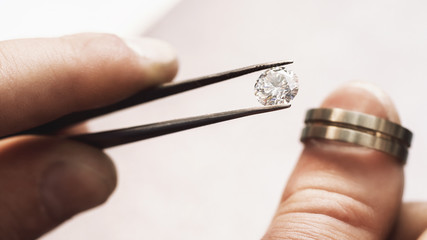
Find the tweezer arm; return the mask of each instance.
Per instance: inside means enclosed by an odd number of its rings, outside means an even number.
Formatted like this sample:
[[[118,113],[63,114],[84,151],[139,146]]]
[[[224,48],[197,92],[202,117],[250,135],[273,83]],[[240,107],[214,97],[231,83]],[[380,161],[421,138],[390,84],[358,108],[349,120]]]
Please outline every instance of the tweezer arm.
[[[254,65],[220,73],[181,82],[167,84],[144,90],[126,99],[111,105],[99,108],[75,113],[70,114],[48,123],[13,135],[30,134],[47,134],[55,132],[59,130],[86,120],[133,106],[153,100],[201,87],[244,75],[257,71],[273,67],[285,65],[293,63],[292,61],[277,61],[268,63]]]
[[[167,121],[134,127],[115,130],[89,134],[78,135],[69,137],[69,139],[78,141],[103,149],[150,138],[189,129],[216,123],[229,120],[243,117],[256,114],[274,111],[288,108],[292,105],[278,105],[272,106],[251,108],[218,113],[181,119]]]

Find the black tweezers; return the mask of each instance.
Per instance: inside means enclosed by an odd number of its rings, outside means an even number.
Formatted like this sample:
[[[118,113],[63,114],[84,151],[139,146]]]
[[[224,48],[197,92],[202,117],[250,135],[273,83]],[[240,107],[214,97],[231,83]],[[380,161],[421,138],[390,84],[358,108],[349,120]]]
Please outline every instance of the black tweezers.
[[[32,134],[51,134],[59,130],[96,117],[149,101],[157,99],[204,86],[234,78],[257,71],[273,67],[291,64],[293,61],[278,61],[274,62],[254,65],[225,72],[210,75],[181,82],[166,84],[140,91],[136,94],[126,99],[114,104],[98,108],[70,114],[48,123],[13,135]],[[107,148],[159,136],[184,130],[229,120],[246,116],[289,108],[292,105],[280,105],[250,108],[217,113],[162,122],[108,131],[69,136],[66,138],[86,143],[99,148]]]

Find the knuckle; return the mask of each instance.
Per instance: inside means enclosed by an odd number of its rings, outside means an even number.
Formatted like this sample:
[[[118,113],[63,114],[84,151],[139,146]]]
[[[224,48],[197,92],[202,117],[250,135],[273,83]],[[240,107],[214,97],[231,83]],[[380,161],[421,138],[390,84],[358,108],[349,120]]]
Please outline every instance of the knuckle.
[[[309,213],[288,213],[277,217],[267,233],[262,240],[297,240],[302,239],[313,240],[317,239],[328,240],[341,240],[364,239],[373,239],[367,232],[356,232],[353,227],[349,226],[344,223],[325,215]]]
[[[325,189],[313,188],[305,188],[303,189],[298,189],[281,202],[279,208],[269,232],[271,235],[268,239],[363,239],[370,239],[378,232],[372,228],[374,219],[374,209],[367,204],[355,198],[336,192]],[[280,236],[287,236],[284,238]]]
[[[279,214],[283,214],[295,212],[306,212],[325,215],[341,221],[348,224],[357,227],[368,228],[373,224],[374,210],[367,204],[353,197],[327,189],[313,188],[305,188],[303,189],[299,189],[282,202],[279,207]]]

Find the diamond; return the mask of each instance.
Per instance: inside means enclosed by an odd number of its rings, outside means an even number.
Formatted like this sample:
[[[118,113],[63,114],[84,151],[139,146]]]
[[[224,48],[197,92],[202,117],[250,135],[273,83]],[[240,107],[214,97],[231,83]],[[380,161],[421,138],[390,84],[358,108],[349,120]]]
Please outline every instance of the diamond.
[[[264,105],[268,105],[289,104],[294,98],[298,92],[299,86],[297,77],[292,70],[288,70],[284,67],[276,67],[267,70],[261,74],[257,81],[255,85],[255,95],[260,103]]]

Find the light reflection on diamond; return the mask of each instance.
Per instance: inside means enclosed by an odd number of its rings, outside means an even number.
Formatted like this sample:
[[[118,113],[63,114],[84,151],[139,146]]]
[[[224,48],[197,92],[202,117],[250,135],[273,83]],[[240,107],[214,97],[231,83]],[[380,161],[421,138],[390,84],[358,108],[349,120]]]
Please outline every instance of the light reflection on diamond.
[[[298,79],[294,72],[283,67],[274,67],[276,68],[269,69],[262,73],[258,79],[255,85],[255,95],[260,103],[264,105],[268,105],[289,104],[294,98],[298,92],[299,87],[298,84]]]

